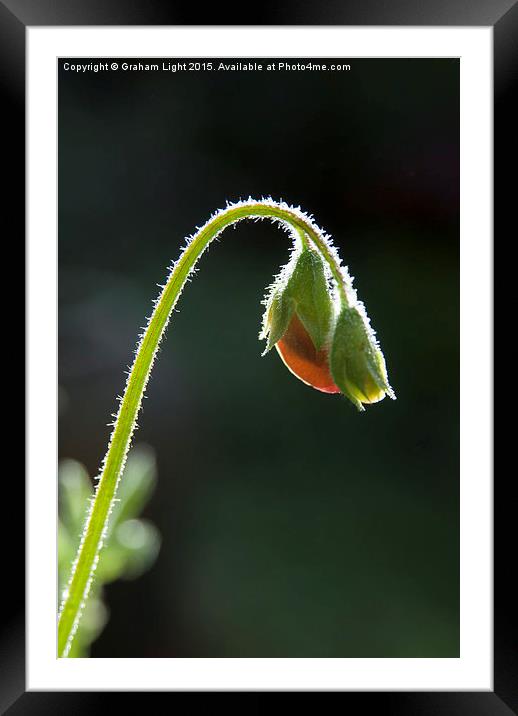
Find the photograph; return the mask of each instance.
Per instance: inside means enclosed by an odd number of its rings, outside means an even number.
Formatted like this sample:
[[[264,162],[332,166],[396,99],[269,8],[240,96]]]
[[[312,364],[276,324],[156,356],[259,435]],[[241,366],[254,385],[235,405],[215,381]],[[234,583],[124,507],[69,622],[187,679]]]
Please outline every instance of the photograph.
[[[289,3],[203,9],[183,3],[0,0],[0,83],[6,176],[2,192],[6,245],[24,248],[25,473],[5,480],[9,562],[0,629],[0,715],[103,714],[112,701],[134,708],[140,692],[169,708],[180,693],[338,693],[349,710],[404,716],[518,716],[518,664],[516,610],[509,579],[515,531],[513,481],[494,469],[494,245],[515,231],[515,154],[518,0],[436,3]]]
[[[58,658],[311,658],[458,659],[460,655],[460,57],[61,57],[57,58],[58,490]]]

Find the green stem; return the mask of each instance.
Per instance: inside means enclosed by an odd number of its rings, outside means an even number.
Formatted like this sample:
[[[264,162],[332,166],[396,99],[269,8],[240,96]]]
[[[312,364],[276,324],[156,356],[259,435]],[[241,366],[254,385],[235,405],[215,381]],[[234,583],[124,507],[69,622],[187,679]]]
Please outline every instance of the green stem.
[[[206,248],[226,227],[247,218],[268,218],[279,221],[303,239],[307,236],[320,252],[329,266],[342,304],[348,305],[349,276],[341,266],[328,237],[319,229],[313,221],[299,210],[271,200],[257,202],[251,200],[231,205],[214,215],[191,239],[173,268],[158,299],[146,329],[141,339],[120,406],[94,499],[91,504],[80,544],[60,610],[58,626],[58,656],[67,657],[89,590],[105,536],[119,481],[122,474],[143,397],[160,341],[185,284],[196,263]]]

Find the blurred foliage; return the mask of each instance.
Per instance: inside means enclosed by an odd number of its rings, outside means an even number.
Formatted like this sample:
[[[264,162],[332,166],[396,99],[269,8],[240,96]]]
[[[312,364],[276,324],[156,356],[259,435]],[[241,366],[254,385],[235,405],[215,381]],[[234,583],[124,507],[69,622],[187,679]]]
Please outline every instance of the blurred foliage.
[[[150,448],[140,446],[132,449],[129,455],[123,478],[120,483],[117,502],[110,519],[109,529],[79,628],[74,640],[69,657],[74,658],[89,656],[90,646],[97,638],[108,621],[109,613],[104,601],[103,586],[118,579],[135,579],[152,566],[160,548],[160,536],[155,526],[146,520],[139,518],[140,513],[148,501],[156,483],[156,464],[154,454]],[[85,467],[75,460],[67,459],[60,462],[59,473],[58,569],[59,575],[59,593],[60,597],[68,579],[70,566],[75,557],[84,524],[86,508],[93,494],[92,482]]]

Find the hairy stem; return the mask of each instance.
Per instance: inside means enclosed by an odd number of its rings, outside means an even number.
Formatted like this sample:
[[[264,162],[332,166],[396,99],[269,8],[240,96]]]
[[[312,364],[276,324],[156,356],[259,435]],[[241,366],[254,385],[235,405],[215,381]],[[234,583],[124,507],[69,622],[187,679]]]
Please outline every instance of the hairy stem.
[[[248,218],[262,219],[267,218],[281,223],[304,243],[308,239],[320,252],[330,269],[341,303],[348,305],[351,288],[347,271],[340,265],[340,261],[329,239],[310,218],[297,209],[271,200],[254,201],[250,200],[231,205],[216,214],[191,237],[177,262],[173,266],[138,346],[117,416],[95,495],[89,510],[81,541],[68,584],[63,596],[58,625],[58,656],[67,657],[89,590],[105,536],[119,481],[122,475],[140,407],[160,341],[185,284],[196,263],[206,248],[226,227]]]

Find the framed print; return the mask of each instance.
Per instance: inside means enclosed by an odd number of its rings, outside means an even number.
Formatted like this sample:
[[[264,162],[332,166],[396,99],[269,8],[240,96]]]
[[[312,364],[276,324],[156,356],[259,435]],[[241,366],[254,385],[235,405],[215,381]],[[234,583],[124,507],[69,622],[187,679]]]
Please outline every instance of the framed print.
[[[120,9],[81,12],[4,4],[1,10],[3,83],[13,144],[27,147],[26,167],[15,158],[10,189],[14,236],[21,233],[26,195],[28,387],[26,513],[26,612],[21,612],[22,555],[2,640],[8,664],[1,696],[10,713],[101,708],[99,692],[341,691],[348,700],[367,700],[390,713],[510,713],[517,708],[514,616],[503,581],[511,537],[507,485],[492,482],[492,221],[505,223],[509,188],[496,176],[493,208],[493,135],[496,172],[511,158],[498,145],[508,132],[517,7],[487,5],[475,19],[452,5],[450,17],[382,17],[364,10],[331,17],[308,6],[292,17],[278,11],[258,23],[193,25],[184,9],[173,18],[153,4],[133,18]],[[24,502],[14,485],[12,505]]]

